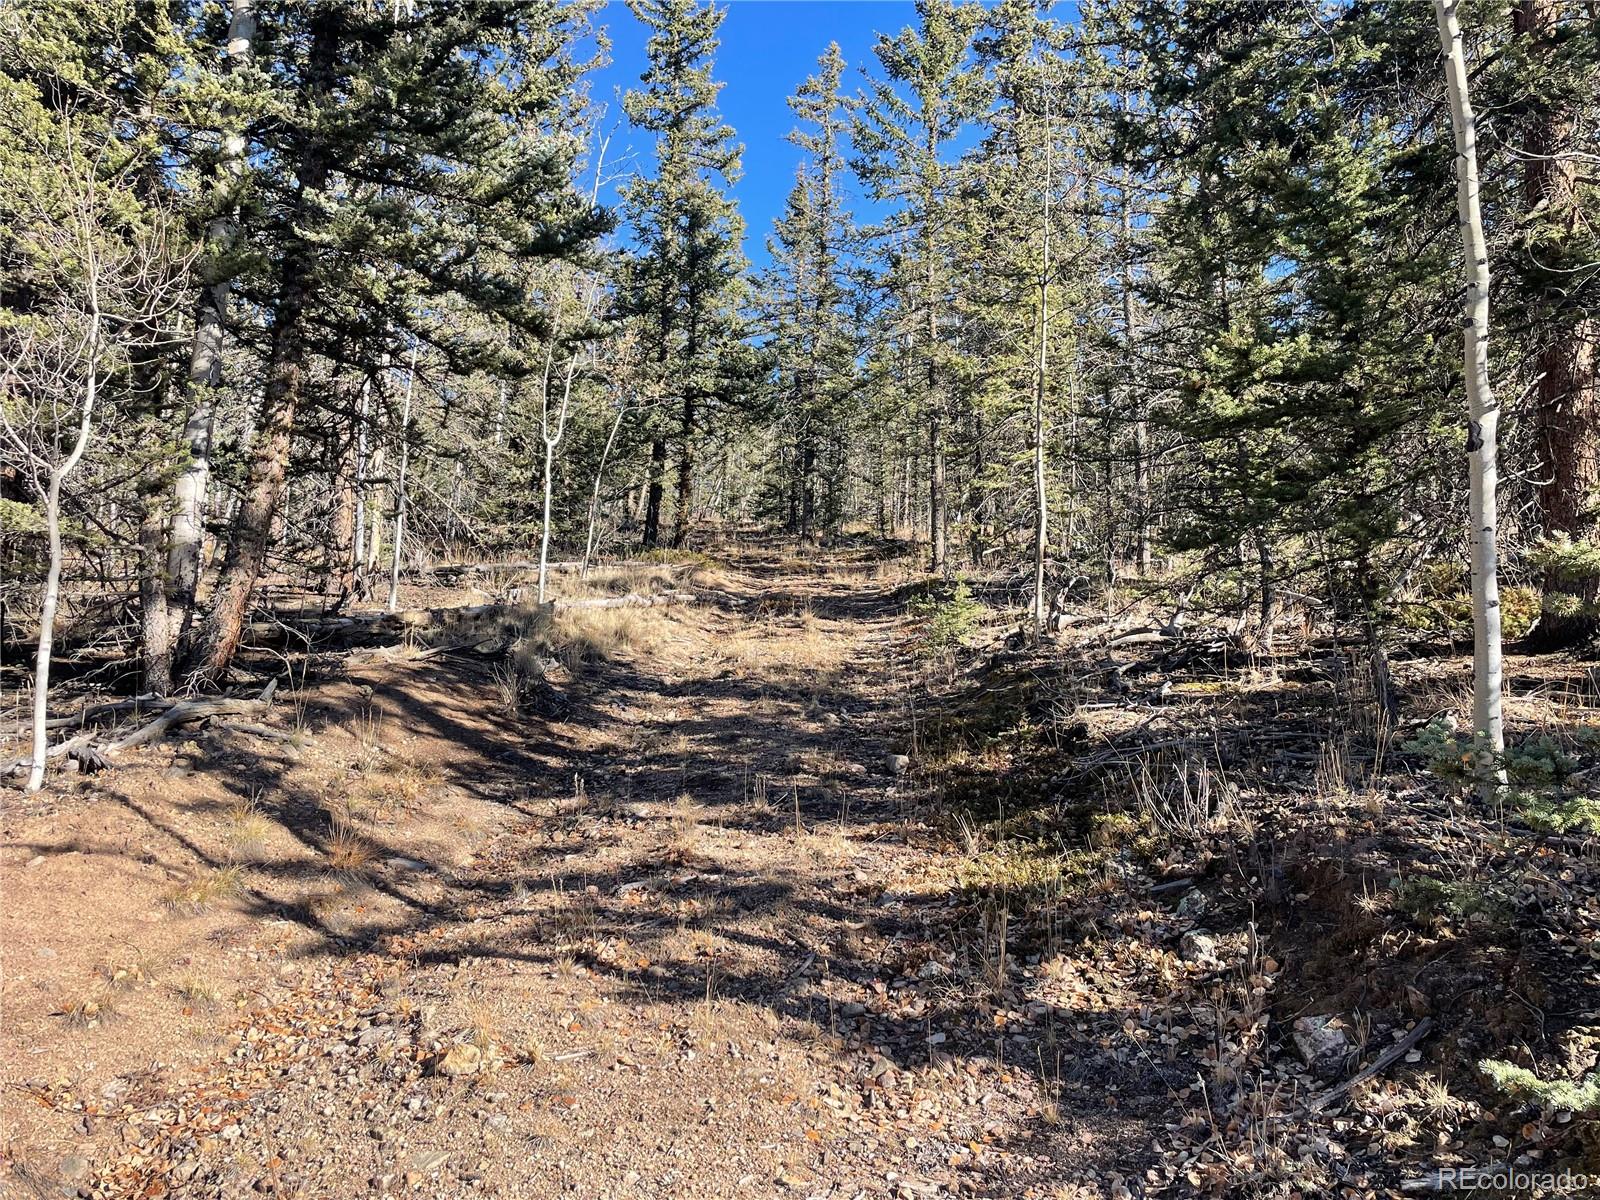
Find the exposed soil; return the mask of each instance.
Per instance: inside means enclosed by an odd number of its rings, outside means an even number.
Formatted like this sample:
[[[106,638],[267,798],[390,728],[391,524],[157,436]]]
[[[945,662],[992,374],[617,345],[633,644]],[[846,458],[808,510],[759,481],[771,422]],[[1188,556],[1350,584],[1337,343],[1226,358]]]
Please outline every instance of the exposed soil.
[[[1377,1164],[1385,1128],[1354,1113],[1291,1129],[1282,1114],[1430,1016],[1443,1032],[1420,1044],[1413,1077],[1469,1052],[1456,988],[1525,963],[1431,931],[1437,980],[1381,981],[1385,928],[1364,928],[1363,890],[1389,865],[1380,852],[1430,811],[1427,796],[1379,815],[1360,797],[1311,821],[1302,805],[1258,816],[1256,841],[1159,854],[1121,846],[1074,761],[1114,737],[1070,724],[1066,742],[1018,767],[946,760],[937,777],[897,775],[890,759],[939,723],[915,709],[903,599],[894,568],[841,553],[819,564],[744,551],[700,606],[649,610],[639,645],[578,674],[546,716],[514,707],[487,660],[369,651],[280,698],[272,723],[287,741],[221,728],[131,754],[121,767],[6,803],[0,920],[6,954],[0,1193],[48,1196],[1096,1196],[1233,1192],[1227,1158],[1274,1158],[1260,1185],[1383,1195],[1400,1175]],[[929,787],[959,796],[965,769],[988,801],[1020,804],[1050,781],[1062,836],[1090,850],[1080,878],[1031,879],[1013,854],[997,887],[992,854],[919,802]],[[1312,1073],[1286,1033],[1296,1015],[1377,1009],[1345,1061]],[[1594,978],[1562,973],[1544,1003],[1565,1013]],[[1257,909],[1262,871],[1282,877],[1278,909]],[[1564,887],[1592,888],[1593,860],[1573,859]],[[1356,977],[1376,979],[1384,1004],[1353,995]],[[1341,828],[1337,871],[1326,866],[1329,821]],[[984,712],[1010,704],[981,686]],[[1533,885],[1527,906],[1556,906]]]

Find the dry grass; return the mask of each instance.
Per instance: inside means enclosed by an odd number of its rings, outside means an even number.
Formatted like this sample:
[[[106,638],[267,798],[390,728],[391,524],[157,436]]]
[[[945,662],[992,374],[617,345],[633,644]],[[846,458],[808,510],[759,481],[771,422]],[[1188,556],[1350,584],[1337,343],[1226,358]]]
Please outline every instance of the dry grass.
[[[337,817],[331,824],[324,852],[326,868],[334,875],[352,879],[364,877],[370,870],[377,856],[377,852],[371,841],[347,821]]]
[[[109,980],[102,978],[97,980],[83,992],[66,997],[58,1011],[70,1024],[87,1027],[92,1027],[116,1016],[116,988]]]
[[[237,896],[243,891],[243,874],[240,866],[233,865],[202,872],[169,888],[163,896],[164,903],[171,909],[193,915],[208,911],[220,903]]]
[[[613,661],[624,655],[650,650],[655,644],[661,620],[646,610],[624,608],[562,610],[556,614],[550,634],[552,649],[564,667],[575,673],[588,664]]]
[[[175,979],[171,985],[174,992],[181,998],[193,1004],[209,1006],[221,1003],[226,997],[226,991],[222,983],[211,976],[195,972],[191,972]]]
[[[236,863],[254,863],[262,861],[273,826],[271,821],[263,814],[256,798],[235,800],[226,813],[225,839],[230,860]]]

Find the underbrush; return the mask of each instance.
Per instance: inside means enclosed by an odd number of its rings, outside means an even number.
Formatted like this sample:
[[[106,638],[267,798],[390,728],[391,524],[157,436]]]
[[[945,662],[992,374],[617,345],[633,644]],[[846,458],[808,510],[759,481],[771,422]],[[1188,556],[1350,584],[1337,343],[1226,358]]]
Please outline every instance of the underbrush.
[[[662,637],[660,610],[621,607],[558,609],[549,621],[530,630],[512,644],[504,658],[493,669],[492,682],[502,708],[513,714],[529,704],[551,716],[561,705],[557,681],[576,677],[594,666],[650,651]]]
[[[1380,1190],[1439,1165],[1497,1162],[1552,1166],[1582,1162],[1600,1146],[1600,1025],[1592,1010],[1600,923],[1600,863],[1593,855],[1600,741],[1591,701],[1548,684],[1539,705],[1524,704],[1502,762],[1510,783],[1499,805],[1476,803],[1470,749],[1438,708],[1456,711],[1470,698],[1431,663],[1401,665],[1400,690],[1414,695],[1393,722],[1378,711],[1371,680],[1347,659],[1285,650],[1271,675],[1179,648],[996,653],[981,663],[955,639],[949,674],[924,670],[906,709],[915,715],[914,770],[936,825],[962,852],[952,883],[979,943],[997,905],[1006,915],[1006,952],[1050,964],[1024,998],[1109,980],[1108,961],[1124,966],[1126,994],[1187,1016],[1215,1047],[1184,1066],[1195,1032],[1146,1038],[1142,1017],[1125,1031],[1155,1063],[1174,1062],[1204,1082],[1204,1105],[1175,1126],[1158,1160],[1196,1185],[1235,1194],[1290,1195],[1285,1189],[1359,1178]],[[1334,1088],[1410,1033],[1416,1045],[1347,1093]],[[956,591],[927,588],[918,610],[925,632]]]

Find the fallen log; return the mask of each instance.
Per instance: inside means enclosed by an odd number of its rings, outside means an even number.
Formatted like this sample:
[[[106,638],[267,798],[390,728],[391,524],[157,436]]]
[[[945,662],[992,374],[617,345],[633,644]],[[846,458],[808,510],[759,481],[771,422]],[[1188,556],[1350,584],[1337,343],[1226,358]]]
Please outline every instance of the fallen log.
[[[174,727],[217,716],[254,715],[265,712],[270,706],[278,681],[274,678],[254,699],[242,698],[213,697],[184,701],[174,705],[161,715],[106,747],[107,753],[115,753],[157,740]]]
[[[626,595],[613,597],[556,600],[553,605],[557,610],[574,609],[596,609],[664,606],[694,604],[699,598],[692,592],[677,591],[647,595],[632,593]]]

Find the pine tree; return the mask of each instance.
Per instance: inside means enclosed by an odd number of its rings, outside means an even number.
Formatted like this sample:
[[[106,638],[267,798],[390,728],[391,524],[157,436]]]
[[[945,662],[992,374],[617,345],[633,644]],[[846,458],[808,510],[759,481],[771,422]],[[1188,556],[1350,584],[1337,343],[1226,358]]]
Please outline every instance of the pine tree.
[[[538,0],[510,3],[485,1],[410,9],[398,17],[332,2],[288,6],[260,16],[259,56],[271,62],[281,110],[256,131],[252,241],[267,248],[254,279],[270,311],[265,383],[245,487],[194,663],[199,677],[220,676],[237,650],[250,597],[265,565],[274,514],[281,500],[299,406],[322,314],[348,312],[426,341],[465,362],[492,360],[496,349],[422,319],[423,304],[455,298],[537,336],[546,330],[546,314],[523,290],[510,264],[577,254],[605,227],[601,214],[571,186],[572,145],[557,134],[578,10],[554,10]]]
[[[945,439],[952,420],[952,351],[947,332],[949,214],[954,168],[946,159],[949,144],[986,106],[988,83],[971,61],[971,40],[984,15],[980,5],[949,0],[917,0],[918,25],[879,39],[874,52],[884,77],[870,80],[853,128],[854,166],[873,201],[892,207],[881,236],[898,262],[893,273],[908,331],[915,340],[917,365],[909,396],[927,429],[929,524],[932,568],[942,573],[947,567],[948,504]]]
[[[662,390],[676,401],[677,470],[672,545],[685,544],[692,507],[698,438],[710,407],[739,389],[737,348],[742,332],[737,306],[744,262],[740,248],[742,221],[726,190],[739,180],[741,148],[716,110],[717,85],[712,76],[717,35],[727,10],[693,0],[629,0],[632,11],[652,32],[647,44],[648,68],[641,77],[644,87],[627,92],[623,104],[633,124],[656,137],[656,173],[636,178],[625,191],[625,209],[640,249],[628,262],[622,304],[636,323]],[[660,412],[652,423],[650,481],[642,537],[647,548],[660,541],[670,415]]]
[[[774,327],[783,418],[789,427],[786,526],[805,540],[817,533],[819,474],[824,492],[820,525],[834,530],[841,519],[842,447],[850,419],[845,407],[853,394],[855,349],[846,270],[853,234],[843,198],[842,139],[847,127],[848,108],[840,92],[845,63],[835,43],[819,59],[819,73],[808,78],[788,104],[802,123],[788,137],[806,155],[770,243],[774,263],[767,280],[768,320]]]

